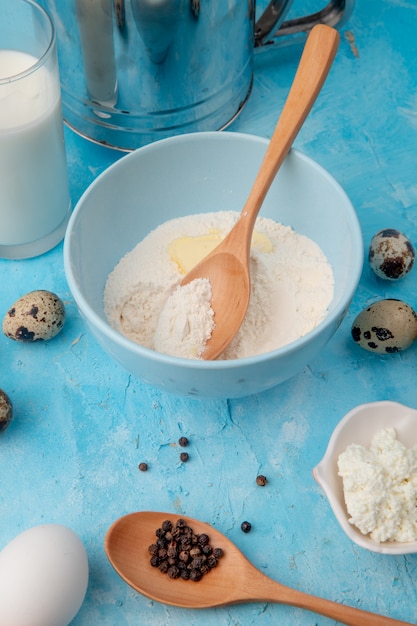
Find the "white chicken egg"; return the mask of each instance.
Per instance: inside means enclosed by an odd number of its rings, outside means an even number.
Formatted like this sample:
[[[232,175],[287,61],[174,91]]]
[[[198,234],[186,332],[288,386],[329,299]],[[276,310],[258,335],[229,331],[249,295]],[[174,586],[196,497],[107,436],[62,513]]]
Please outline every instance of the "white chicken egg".
[[[88,562],[85,549],[79,537],[67,527],[56,524],[47,524],[34,527],[25,531],[13,539],[0,553],[0,626],[68,626],[79,610],[84,600],[88,583]]]

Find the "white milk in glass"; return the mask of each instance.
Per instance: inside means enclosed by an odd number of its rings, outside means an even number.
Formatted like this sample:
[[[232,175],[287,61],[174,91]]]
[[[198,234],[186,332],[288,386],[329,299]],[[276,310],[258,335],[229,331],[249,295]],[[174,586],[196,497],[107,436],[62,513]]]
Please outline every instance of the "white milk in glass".
[[[58,230],[58,237],[47,249],[58,243],[62,238],[70,210],[70,205],[59,86],[59,82],[44,65],[32,73],[29,69],[38,61],[35,57],[19,51],[0,49],[0,247],[27,244],[42,239]],[[26,70],[27,74],[16,81],[13,77]]]

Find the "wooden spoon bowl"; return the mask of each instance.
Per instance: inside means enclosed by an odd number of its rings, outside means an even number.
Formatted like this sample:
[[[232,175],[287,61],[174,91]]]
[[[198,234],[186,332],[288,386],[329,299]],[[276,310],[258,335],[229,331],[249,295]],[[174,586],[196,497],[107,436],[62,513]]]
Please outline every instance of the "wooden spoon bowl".
[[[292,589],[272,580],[254,567],[237,547],[224,535],[208,524],[185,516],[181,516],[197,534],[206,533],[210,538],[212,547],[221,547],[224,553],[217,566],[208,573],[198,582],[180,579],[171,579],[150,564],[149,545],[155,542],[155,532],[167,518],[175,522],[178,516],[161,512],[136,512],[120,518],[109,528],[105,540],[105,548],[109,561],[121,577],[135,590],[156,601],[179,607],[198,609],[225,606],[238,603],[259,602],[269,602],[286,604],[313,611],[350,626],[399,626],[407,623],[333,602]]]

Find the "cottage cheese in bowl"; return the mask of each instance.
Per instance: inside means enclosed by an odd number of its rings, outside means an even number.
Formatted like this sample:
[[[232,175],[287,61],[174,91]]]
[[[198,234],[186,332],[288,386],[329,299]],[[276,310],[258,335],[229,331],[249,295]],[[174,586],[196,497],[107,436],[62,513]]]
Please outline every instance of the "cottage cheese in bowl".
[[[362,404],[348,412],[333,431],[323,458],[313,469],[313,476],[324,492],[339,524],[348,537],[361,547],[374,552],[393,555],[417,553],[417,410],[393,401],[380,401]]]
[[[417,445],[409,448],[398,440],[396,432],[392,426],[381,430],[375,435],[369,448],[359,444],[351,444],[338,456],[338,472],[343,481],[344,495],[350,523],[354,525],[365,535],[369,534],[374,541],[379,542],[391,541],[408,542],[417,541]]]

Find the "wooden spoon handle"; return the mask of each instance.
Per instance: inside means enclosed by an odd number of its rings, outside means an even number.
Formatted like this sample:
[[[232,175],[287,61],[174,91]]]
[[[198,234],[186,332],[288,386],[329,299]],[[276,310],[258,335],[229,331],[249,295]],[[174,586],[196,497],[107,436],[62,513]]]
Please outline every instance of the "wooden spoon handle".
[[[325,616],[348,626],[406,626],[413,626],[409,623],[398,620],[342,604],[300,592],[290,589],[290,604]]]
[[[314,27],[310,33],[304,48],[296,74],[264,158],[258,175],[246,202],[241,215],[245,216],[246,228],[253,229],[256,218],[269,188],[307,116],[323,85],[330,69],[338,48],[340,37],[337,30],[324,24],[319,24]]]
[[[320,614],[348,626],[413,626],[412,624],[345,605],[305,593],[278,583],[255,569],[248,580],[245,589],[246,601],[259,601],[279,603],[304,609]]]

